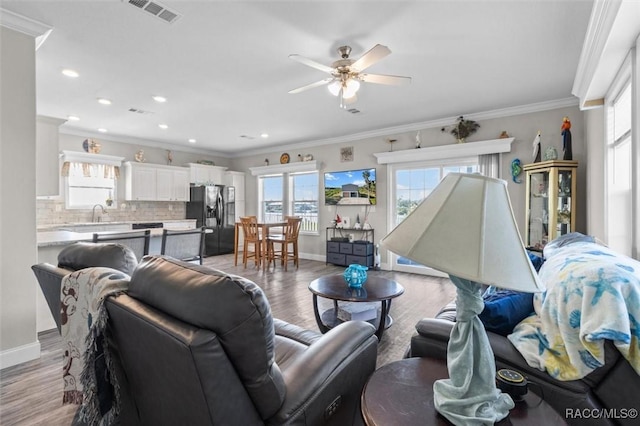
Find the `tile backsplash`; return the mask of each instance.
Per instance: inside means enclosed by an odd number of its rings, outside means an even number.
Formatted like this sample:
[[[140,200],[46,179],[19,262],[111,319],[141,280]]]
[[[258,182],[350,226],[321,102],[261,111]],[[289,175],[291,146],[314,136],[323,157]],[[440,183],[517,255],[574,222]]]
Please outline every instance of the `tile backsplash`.
[[[96,220],[99,216],[103,222],[134,222],[172,220],[184,219],[186,215],[186,202],[141,202],[125,201],[116,206],[106,208],[106,214],[102,214],[101,209],[96,208]],[[93,209],[66,209],[64,201],[52,200],[36,200],[36,218],[38,227],[70,223],[86,223],[92,221]]]

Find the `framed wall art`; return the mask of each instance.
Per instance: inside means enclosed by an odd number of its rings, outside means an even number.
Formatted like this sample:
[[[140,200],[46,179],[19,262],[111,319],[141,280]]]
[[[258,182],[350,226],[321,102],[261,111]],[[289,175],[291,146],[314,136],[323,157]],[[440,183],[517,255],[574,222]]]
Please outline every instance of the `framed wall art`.
[[[351,146],[349,147],[344,147],[340,148],[340,161],[343,162],[349,162],[353,161],[353,147]]]

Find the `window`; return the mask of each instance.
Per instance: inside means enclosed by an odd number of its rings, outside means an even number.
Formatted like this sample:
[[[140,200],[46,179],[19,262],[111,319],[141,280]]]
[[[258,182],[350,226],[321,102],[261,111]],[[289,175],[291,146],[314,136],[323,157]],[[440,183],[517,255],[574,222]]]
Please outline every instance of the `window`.
[[[431,192],[437,185],[443,177],[452,172],[469,173],[477,173],[479,169],[477,157],[469,160],[461,159],[449,164],[426,164],[400,165],[393,167],[393,198],[396,204],[392,206],[392,227],[398,226]],[[433,270],[401,256],[391,255],[394,260],[393,269],[398,271],[433,274]]]
[[[318,171],[312,172],[287,172],[279,174],[259,176],[259,190],[260,220],[269,223],[283,221],[285,216],[302,216],[301,232],[312,233],[318,233],[318,204],[319,194]]]
[[[318,196],[319,198],[318,172],[311,172],[309,173],[300,173],[290,174],[289,179],[289,185],[290,203],[288,211],[293,215],[302,217],[301,232],[318,232]]]
[[[632,194],[633,196],[631,155],[632,111],[631,82],[627,81],[608,107],[608,119],[607,162],[608,166],[607,187],[607,242],[610,247],[619,252],[628,256],[632,256],[633,236]]]
[[[65,180],[65,192],[66,208],[73,209],[90,208],[96,204],[100,204],[104,206],[111,204],[116,197],[116,177],[113,166],[98,164],[76,163],[69,163],[68,175]]]
[[[261,176],[259,188],[260,194],[260,202],[261,210],[260,214],[262,221],[269,223],[283,221],[284,216],[283,211],[283,202],[284,198],[283,193],[283,175],[274,175],[270,176]]]

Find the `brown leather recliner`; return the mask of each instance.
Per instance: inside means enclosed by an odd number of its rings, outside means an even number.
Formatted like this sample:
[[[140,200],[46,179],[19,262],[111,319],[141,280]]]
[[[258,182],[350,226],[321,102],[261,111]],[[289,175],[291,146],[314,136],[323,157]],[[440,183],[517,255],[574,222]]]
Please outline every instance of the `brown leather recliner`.
[[[206,425],[247,425],[270,424],[305,425],[342,425],[361,424],[360,395],[366,381],[375,368],[378,342],[371,324],[355,321],[347,322],[322,335],[273,318],[268,301],[259,286],[242,277],[160,256],[147,256],[135,270],[127,293],[107,299],[109,342],[120,369],[118,377],[123,394],[131,404],[121,415],[122,424],[166,425],[181,424]]]

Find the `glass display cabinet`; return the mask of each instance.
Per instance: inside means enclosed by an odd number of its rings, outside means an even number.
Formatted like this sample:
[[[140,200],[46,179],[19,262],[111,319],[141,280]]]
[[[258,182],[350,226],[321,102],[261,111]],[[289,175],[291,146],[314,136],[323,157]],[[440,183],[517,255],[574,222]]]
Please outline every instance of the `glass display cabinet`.
[[[577,174],[578,161],[554,160],[523,165],[526,177],[526,213],[525,244],[529,249],[540,250],[550,241],[562,235],[575,231],[576,193]]]

